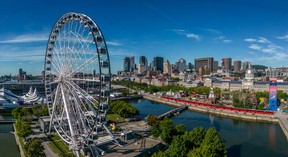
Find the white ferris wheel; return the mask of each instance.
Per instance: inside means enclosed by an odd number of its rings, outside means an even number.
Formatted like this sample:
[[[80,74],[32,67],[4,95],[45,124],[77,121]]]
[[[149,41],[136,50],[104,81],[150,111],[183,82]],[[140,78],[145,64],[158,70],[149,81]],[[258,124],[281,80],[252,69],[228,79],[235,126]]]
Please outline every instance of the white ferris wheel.
[[[111,74],[110,63],[107,46],[103,35],[100,29],[94,21],[89,17],[83,14],[77,13],[67,13],[59,18],[51,31],[47,45],[45,59],[45,86],[46,98],[50,116],[50,123],[49,130],[54,129],[64,142],[68,144],[70,149],[74,151],[75,155],[79,157],[79,151],[84,148],[92,148],[108,140],[113,140],[118,143],[105,125],[105,116],[110,100]]]

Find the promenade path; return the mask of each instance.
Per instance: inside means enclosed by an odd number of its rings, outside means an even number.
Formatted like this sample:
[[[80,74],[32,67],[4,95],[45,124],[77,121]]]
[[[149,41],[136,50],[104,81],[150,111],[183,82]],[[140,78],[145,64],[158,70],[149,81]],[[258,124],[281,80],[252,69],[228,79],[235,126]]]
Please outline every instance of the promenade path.
[[[275,113],[275,118],[276,116],[279,120],[280,127],[281,127],[283,131],[287,138],[288,140],[288,117],[287,113],[284,113],[284,112],[280,110]]]

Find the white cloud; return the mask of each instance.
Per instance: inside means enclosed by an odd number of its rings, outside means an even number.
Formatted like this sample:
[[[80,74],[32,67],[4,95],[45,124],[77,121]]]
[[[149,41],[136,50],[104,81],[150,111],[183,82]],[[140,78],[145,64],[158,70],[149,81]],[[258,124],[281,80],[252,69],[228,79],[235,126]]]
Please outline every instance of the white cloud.
[[[244,39],[244,41],[249,42],[256,42],[258,40],[251,38],[246,38],[248,39]]]
[[[232,41],[233,40],[224,39],[223,42],[226,43],[231,43]]]
[[[187,35],[186,33],[186,37],[193,39],[200,40],[200,36],[192,33],[188,33]]]
[[[275,64],[275,62],[279,63],[283,62],[288,59],[288,50],[278,45],[276,45],[267,39],[263,37],[260,37],[256,38],[250,38],[244,39],[244,41],[252,43],[248,46],[251,49],[256,50],[257,53],[258,51],[258,54],[255,53],[255,56],[258,56],[252,59],[256,61],[256,62],[259,61],[264,61],[268,64],[273,65],[271,64]],[[260,55],[259,53],[260,52]]]
[[[256,42],[263,43],[270,43],[272,42],[267,39],[263,37],[258,37],[258,41]]]
[[[181,29],[171,29],[167,31],[171,31],[177,33],[177,34],[186,36],[187,38],[194,39],[200,41],[201,39],[202,38],[198,35],[197,34],[191,33],[189,31]]]
[[[106,42],[108,45],[115,46],[121,46],[124,45],[120,42],[116,41],[108,41]]]
[[[229,39],[228,39],[224,36],[219,36],[219,37],[212,39],[215,40],[217,42],[230,43],[233,41]]]
[[[36,47],[29,47],[25,48],[21,47],[14,48],[16,47],[2,47],[0,50],[0,60],[1,62],[8,61],[43,61],[44,63],[44,59],[45,51],[46,51],[45,46],[43,47],[38,47],[34,46]]]
[[[259,37],[257,38],[250,38],[244,39],[244,41],[249,42],[261,43],[264,44],[270,43],[272,42],[267,39],[263,37]]]
[[[5,44],[23,43],[30,43],[34,42],[47,41],[49,37],[49,34],[47,33],[37,33],[39,34],[35,33],[37,34],[27,34],[16,36],[10,38],[4,39],[6,40],[1,40],[0,43]]]
[[[255,44],[253,44],[247,47],[251,48],[249,49],[257,50],[261,50],[262,48],[262,46]]]
[[[285,35],[277,37],[276,38],[288,41],[288,34]]]

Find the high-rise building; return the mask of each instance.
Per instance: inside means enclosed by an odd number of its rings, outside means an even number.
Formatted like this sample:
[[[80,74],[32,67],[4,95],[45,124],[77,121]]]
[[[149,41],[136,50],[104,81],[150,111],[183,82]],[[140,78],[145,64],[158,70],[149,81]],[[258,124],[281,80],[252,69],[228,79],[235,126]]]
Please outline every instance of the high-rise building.
[[[123,70],[125,72],[130,72],[130,58],[129,57],[125,57],[124,59]]]
[[[130,59],[130,72],[134,72],[135,68],[135,61],[134,56],[131,56]]]
[[[191,64],[189,61],[188,66],[187,68],[191,70],[194,68],[192,62]]]
[[[247,61],[246,61],[242,63],[242,69],[240,70],[245,71],[249,68],[248,67],[249,63],[251,66],[251,62]]]
[[[210,74],[210,70],[206,65],[202,67],[201,67],[197,70],[199,70],[199,76],[209,75]]]
[[[228,72],[231,71],[232,63],[232,59],[230,58],[222,58],[222,70],[224,70]]]
[[[206,66],[208,66],[206,67],[210,70],[208,71],[213,71],[213,69],[214,59],[211,57],[208,57],[204,58],[196,58],[195,61],[195,68],[196,72],[199,72],[199,68]]]
[[[144,56],[140,56],[139,58],[138,73],[141,71],[141,73],[145,73],[149,68],[148,67],[148,62],[146,57]],[[139,71],[140,66],[141,66],[141,70]]]
[[[186,68],[186,60],[182,58],[180,60],[179,58],[178,65],[178,69],[179,71],[183,71],[186,70],[187,66]]]
[[[169,61],[170,60],[166,60],[163,64],[165,64],[163,66],[164,70],[163,74],[166,74],[171,75],[172,69],[172,67]]]
[[[241,61],[237,60],[235,60],[234,63],[234,72],[240,72],[241,68]]]
[[[213,61],[213,72],[217,72],[218,68],[219,64],[218,66],[218,61]]]
[[[144,64],[142,65],[148,66],[148,62],[146,57],[144,56],[140,56],[139,59],[139,64]]]
[[[163,57],[154,57],[153,64],[154,67],[153,68],[154,71],[159,71],[157,70],[161,71],[162,74],[163,72],[163,64],[164,60]]]
[[[141,64],[138,65],[138,74],[145,74],[145,73],[147,70],[145,65],[141,63]]]
[[[21,81],[26,80],[26,72],[22,70],[24,69],[20,68],[19,70],[18,77],[18,82]]]

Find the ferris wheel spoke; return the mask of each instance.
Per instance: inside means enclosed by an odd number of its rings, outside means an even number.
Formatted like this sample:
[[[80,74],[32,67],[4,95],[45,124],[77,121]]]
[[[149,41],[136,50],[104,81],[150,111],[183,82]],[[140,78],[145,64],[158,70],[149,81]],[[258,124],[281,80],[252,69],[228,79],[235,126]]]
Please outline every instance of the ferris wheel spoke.
[[[75,109],[76,109],[79,117],[76,119],[80,120],[82,125],[78,126],[84,129],[84,132],[87,132],[86,124],[85,124],[84,120],[87,121],[88,121],[86,117],[85,116],[84,112],[81,108],[81,106],[84,106],[80,104],[84,103],[79,99],[79,97],[75,91],[74,92],[68,84],[67,87],[75,99],[75,103],[74,101],[75,105],[74,103]]]
[[[68,76],[72,76],[72,75],[86,67],[96,60],[98,59],[98,55],[96,54],[88,60],[86,61],[78,67],[72,71],[72,72],[68,74]]]
[[[71,78],[68,80],[77,81],[83,81],[87,82],[85,81],[90,82],[95,82],[100,83],[100,80],[98,79],[92,79],[84,78],[86,79],[76,78]]]
[[[71,114],[70,109],[70,105],[68,105],[67,101],[66,103],[66,98],[64,92],[65,94],[65,91],[63,85],[64,84],[60,84],[61,93],[62,95],[62,99],[64,104],[64,108],[66,113],[66,115],[68,122],[69,127],[71,135],[71,137],[74,137],[75,133],[73,132],[75,131],[73,126],[72,123],[74,123],[74,119],[73,121],[72,118],[70,114]],[[74,140],[73,141],[74,143]]]
[[[99,108],[94,105],[97,104],[99,101],[96,100],[91,96],[84,90],[81,88],[76,84],[72,81],[66,81],[67,83],[68,84],[75,89],[78,93],[79,94],[85,98],[85,100],[87,100],[89,107],[92,111],[95,114],[93,115],[97,115],[97,113],[95,109],[95,108],[97,109]]]

